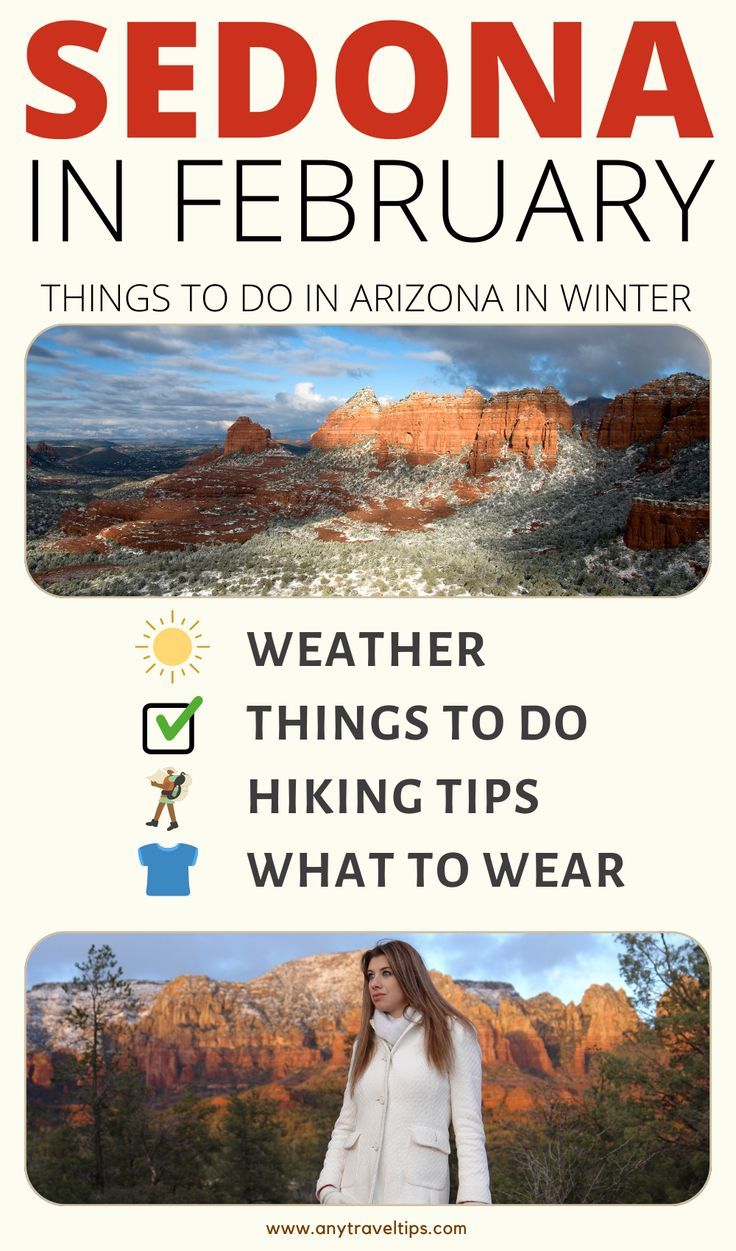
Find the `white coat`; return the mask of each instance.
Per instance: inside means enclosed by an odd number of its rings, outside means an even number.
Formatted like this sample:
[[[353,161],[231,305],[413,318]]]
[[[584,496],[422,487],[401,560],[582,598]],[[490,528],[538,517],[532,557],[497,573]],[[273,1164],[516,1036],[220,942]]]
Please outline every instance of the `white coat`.
[[[449,1125],[453,1125],[458,1158],[459,1181],[457,1202],[489,1204],[491,1199],[481,1104],[482,1065],[480,1049],[473,1030],[453,1019],[451,1030],[455,1058],[450,1072],[440,1073],[427,1059],[420,1013],[408,1011],[410,1024],[392,1048],[377,1035],[369,1063],[351,1095],[349,1078],[342,1107],[332,1134],[316,1190],[333,1185],[340,1193],[339,1202],[354,1204],[445,1204],[449,1197]]]

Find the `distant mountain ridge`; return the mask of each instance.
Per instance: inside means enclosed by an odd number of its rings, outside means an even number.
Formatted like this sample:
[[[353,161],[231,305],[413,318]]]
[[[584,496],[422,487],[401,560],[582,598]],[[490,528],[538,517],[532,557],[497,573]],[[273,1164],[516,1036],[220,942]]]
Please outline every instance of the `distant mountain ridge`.
[[[139,1009],[131,1015],[131,1054],[150,1086],[164,1096],[188,1086],[209,1095],[263,1085],[282,1092],[322,1083],[346,1069],[350,1046],[359,1024],[361,988],[358,952],[303,957],[278,966],[261,976],[243,983],[225,982],[202,976],[181,976],[165,983],[149,981],[133,983]],[[510,984],[491,980],[457,981],[435,970],[431,975],[442,994],[474,1023],[485,1063],[485,1101],[494,1108],[531,1106],[539,1096],[539,1083],[574,1091],[587,1086],[593,1054],[616,1048],[639,1021],[624,992],[607,985],[589,987],[578,1006],[545,994],[524,1001]],[[28,1068],[31,1093],[41,1097],[52,1095],[54,1058],[80,1047],[64,1017],[69,1001],[61,984],[43,984],[28,991]]]

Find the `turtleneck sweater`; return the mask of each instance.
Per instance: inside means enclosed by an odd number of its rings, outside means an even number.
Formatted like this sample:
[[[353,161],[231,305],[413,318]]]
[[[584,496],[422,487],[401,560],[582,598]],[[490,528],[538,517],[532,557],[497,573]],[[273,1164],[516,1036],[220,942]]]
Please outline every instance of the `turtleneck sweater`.
[[[376,1008],[371,1019],[372,1026],[376,1034],[381,1038],[392,1048],[408,1027],[410,1022],[404,1014],[398,1017],[393,1017]]]

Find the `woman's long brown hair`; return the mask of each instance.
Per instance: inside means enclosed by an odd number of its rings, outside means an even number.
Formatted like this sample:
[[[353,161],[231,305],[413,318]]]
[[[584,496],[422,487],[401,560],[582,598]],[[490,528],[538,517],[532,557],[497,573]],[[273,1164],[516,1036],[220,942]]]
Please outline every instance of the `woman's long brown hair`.
[[[420,954],[409,944],[401,940],[386,940],[362,954],[363,990],[361,1023],[355,1046],[350,1082],[351,1092],[369,1064],[376,1044],[375,1034],[371,1024],[374,1007],[370,994],[367,976],[369,963],[376,957],[383,957],[400,985],[408,1006],[420,1012],[422,1016],[426,1056],[431,1065],[441,1072],[450,1071],[453,1059],[453,1046],[451,1036],[451,1024],[454,1019],[473,1030],[471,1022],[448,1002],[435,988]]]

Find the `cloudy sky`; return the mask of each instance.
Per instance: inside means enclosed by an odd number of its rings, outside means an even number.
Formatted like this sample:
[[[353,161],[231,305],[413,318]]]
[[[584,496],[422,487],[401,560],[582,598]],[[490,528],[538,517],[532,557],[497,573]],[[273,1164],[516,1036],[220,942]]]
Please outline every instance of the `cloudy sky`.
[[[414,390],[457,392],[472,384],[485,393],[525,386],[555,385],[571,400],[593,395],[612,395],[674,371],[690,370],[707,376],[708,360],[704,344],[689,331],[672,326],[516,327],[414,326],[378,327],[162,326],[60,327],[44,332],[29,350],[27,376],[28,439],[220,442],[229,424],[241,414],[267,425],[276,437],[306,437],[335,406],[363,386],[371,386],[381,399],[398,399]]]
[[[109,943],[129,978],[163,980],[182,974],[202,974],[223,980],[243,981],[261,974],[277,964],[310,954],[363,949],[373,946],[379,938],[402,937],[419,948],[427,964],[455,977],[510,981],[524,998],[547,990],[565,1001],[579,1002],[583,991],[593,982],[624,986],[618,967],[617,945],[612,935],[582,933],[560,934],[389,934],[361,933],[319,934],[265,934],[86,933],[54,935],[40,942],[27,961],[27,985],[48,981],[68,981],[75,975],[74,963],[83,959],[90,945]]]

